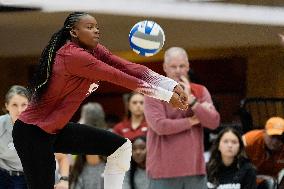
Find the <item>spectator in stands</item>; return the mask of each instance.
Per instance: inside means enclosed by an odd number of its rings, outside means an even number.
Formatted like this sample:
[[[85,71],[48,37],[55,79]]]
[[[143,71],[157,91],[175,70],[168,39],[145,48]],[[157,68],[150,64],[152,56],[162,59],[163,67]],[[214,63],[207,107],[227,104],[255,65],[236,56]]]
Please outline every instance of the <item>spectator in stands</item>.
[[[78,155],[76,158],[74,165],[72,169],[70,177],[71,189],[103,189],[103,173],[105,166],[105,161],[104,157],[96,155]]]
[[[107,128],[109,131],[113,131],[113,127],[121,121],[118,115],[114,114],[107,114],[105,118],[106,124],[107,124]]]
[[[71,172],[70,177],[71,189],[103,189],[104,184],[103,183],[103,173],[105,166],[105,157],[97,155],[89,155],[81,154],[76,157],[74,165]],[[103,129],[107,129],[105,121],[105,115],[104,111],[102,107],[99,103],[88,103],[82,106],[81,115],[79,123],[94,127]]]
[[[203,136],[203,127],[214,129],[218,127],[220,118],[219,114],[216,110],[212,102],[211,97],[207,89],[204,86],[188,82],[187,74],[190,68],[186,51],[179,47],[172,47],[165,52],[163,68],[167,76],[180,83],[189,97],[188,103],[190,108],[186,111],[175,109],[163,102],[145,97],[145,116],[148,124],[147,143],[147,154],[146,169],[150,180],[149,185],[149,189],[189,189],[194,188],[203,189],[207,188],[205,163],[203,155],[204,151]]]
[[[15,121],[21,113],[23,111],[27,108],[30,96],[26,88],[18,85],[15,85],[10,88],[6,94],[5,99],[5,107],[7,114],[0,116],[0,189],[27,189],[27,186],[23,171],[22,165],[17,153],[14,147],[12,136],[12,132],[13,126]]]
[[[127,173],[124,180],[123,189],[148,189],[149,181],[146,175],[146,136],[139,136],[133,139],[132,152],[132,157],[130,170]]]
[[[22,167],[21,162],[14,147],[12,136],[12,131],[14,122],[19,116],[27,107],[28,103],[29,103],[30,95],[28,91],[25,87],[17,85],[13,85],[6,94],[5,99],[5,107],[7,114],[0,116],[0,189],[27,189],[27,184],[24,175]],[[59,163],[58,172],[64,177],[59,177],[55,189],[68,189],[68,181],[62,179],[67,177],[69,173],[68,165],[70,164],[66,161],[66,158],[61,158],[66,155],[57,154],[56,156]]]
[[[86,125],[104,129],[108,128],[107,127],[107,125],[105,121],[105,113],[101,104],[93,102],[90,102],[82,106],[81,112],[81,116],[79,120],[79,123],[82,124],[86,124]]]
[[[284,167],[284,126],[284,119],[280,117],[272,117],[266,121],[265,129],[253,130],[243,135],[243,139],[245,146],[246,152],[248,156],[257,169],[257,174],[266,175],[273,176],[271,177],[277,178],[279,173]]]
[[[207,184],[209,189],[220,189],[224,188],[229,189],[256,189],[256,174],[254,169],[252,165],[249,161],[245,154],[244,145],[240,134],[237,130],[232,127],[226,127],[219,133],[212,147],[211,152],[211,156],[209,161],[207,165],[208,183]]]
[[[142,135],[146,135],[147,129],[147,125],[144,116],[144,97],[142,94],[136,93],[134,92],[129,95],[127,99],[127,108],[128,106],[127,118],[121,122],[114,126],[113,131],[118,134],[122,136],[131,140],[132,140],[136,137]]]

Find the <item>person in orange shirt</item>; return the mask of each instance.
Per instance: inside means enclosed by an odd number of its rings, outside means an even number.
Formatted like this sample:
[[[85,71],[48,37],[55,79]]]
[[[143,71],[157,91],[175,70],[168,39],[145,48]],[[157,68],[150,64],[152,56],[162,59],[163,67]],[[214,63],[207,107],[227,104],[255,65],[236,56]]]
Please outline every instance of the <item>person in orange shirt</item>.
[[[265,129],[257,130],[253,130],[243,135],[243,140],[246,148],[246,152],[248,156],[257,169],[257,174],[268,175],[273,177],[277,179],[279,173],[284,167],[284,119],[280,117],[273,117],[268,119],[265,126]]]

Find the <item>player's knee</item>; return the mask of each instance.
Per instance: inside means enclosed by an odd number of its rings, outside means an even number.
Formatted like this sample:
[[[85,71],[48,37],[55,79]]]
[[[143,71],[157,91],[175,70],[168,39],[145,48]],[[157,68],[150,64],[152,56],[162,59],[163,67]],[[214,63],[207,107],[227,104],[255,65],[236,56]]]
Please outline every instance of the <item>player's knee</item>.
[[[128,140],[112,154],[111,155],[107,157],[106,171],[109,172],[125,172],[129,170],[130,166],[131,157],[132,153],[132,145],[130,141],[130,140],[126,139]]]

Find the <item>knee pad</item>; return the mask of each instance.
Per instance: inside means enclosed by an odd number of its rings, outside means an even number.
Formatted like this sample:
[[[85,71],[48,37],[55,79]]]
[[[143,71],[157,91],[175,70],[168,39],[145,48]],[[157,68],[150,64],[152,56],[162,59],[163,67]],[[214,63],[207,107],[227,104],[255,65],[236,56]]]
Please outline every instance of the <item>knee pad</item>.
[[[132,145],[129,139],[127,139],[127,141],[112,154],[111,155],[107,157],[107,160],[105,169],[105,173],[114,174],[119,173],[123,173],[129,170],[132,153]]]

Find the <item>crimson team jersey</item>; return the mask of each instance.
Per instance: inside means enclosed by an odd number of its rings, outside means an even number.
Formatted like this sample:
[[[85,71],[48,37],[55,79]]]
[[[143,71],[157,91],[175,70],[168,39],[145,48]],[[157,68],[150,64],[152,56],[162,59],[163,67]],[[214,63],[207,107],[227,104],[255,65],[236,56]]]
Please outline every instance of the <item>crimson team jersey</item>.
[[[112,54],[103,46],[98,44],[91,54],[73,42],[67,42],[64,46],[59,49],[56,54],[47,90],[39,101],[31,101],[28,106],[28,108],[20,115],[19,119],[28,124],[36,125],[49,133],[56,133],[65,126],[80,105],[82,101],[98,88],[100,80],[105,81],[131,89],[151,97],[169,102],[173,92],[172,92],[177,83],[171,79],[158,74],[144,66],[127,61]]]
[[[130,118],[119,123],[114,126],[113,131],[121,136],[124,136],[122,137],[127,138],[132,141],[137,137],[140,136],[146,136],[148,127],[145,119],[143,120],[139,126],[135,129],[132,128],[131,122]]]

